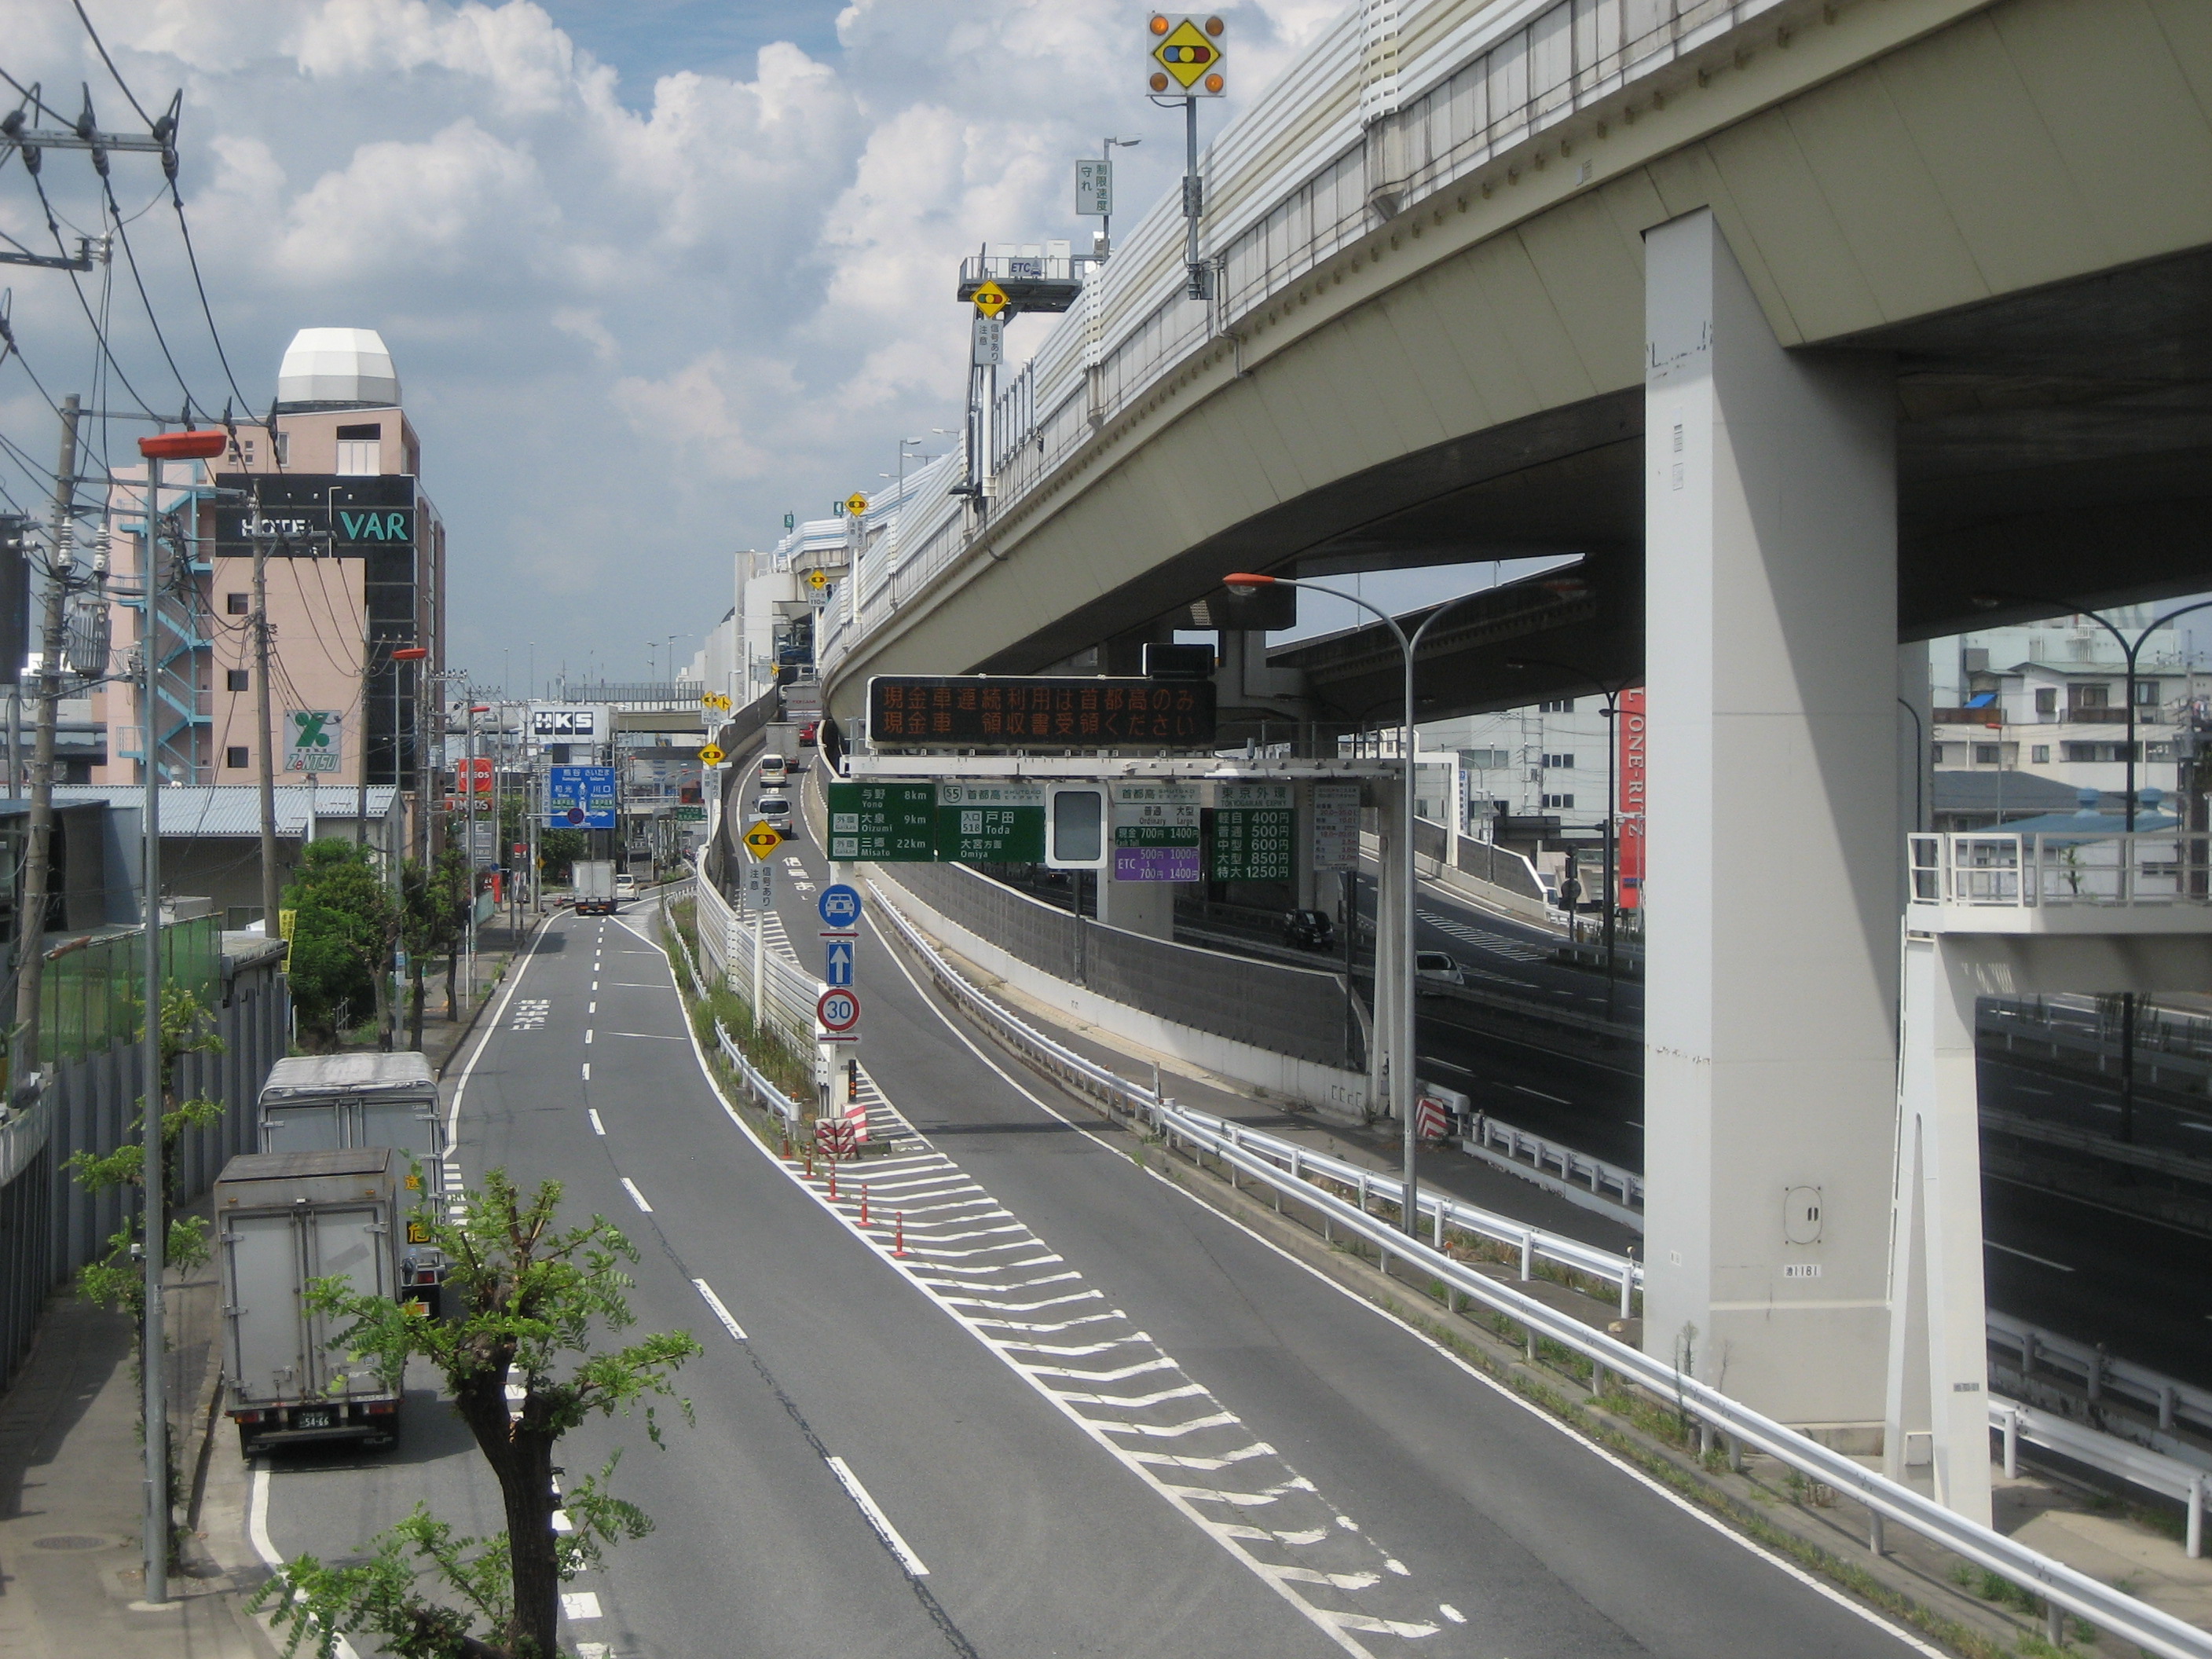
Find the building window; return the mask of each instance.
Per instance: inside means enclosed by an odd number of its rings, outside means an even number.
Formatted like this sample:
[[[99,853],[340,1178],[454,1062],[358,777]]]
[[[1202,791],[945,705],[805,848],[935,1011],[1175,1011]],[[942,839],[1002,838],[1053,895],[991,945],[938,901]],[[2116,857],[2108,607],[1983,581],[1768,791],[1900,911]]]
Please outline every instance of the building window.
[[[226,671],[227,690],[234,693],[250,690],[250,672],[243,669],[231,669]]]
[[[2070,708],[2076,709],[2102,709],[2109,706],[2110,686],[2101,683],[2070,685],[2069,689]]]
[[[2154,680],[2140,680],[2133,683],[2134,702],[2139,706],[2154,706],[2159,702],[2158,683]]]
[[[2001,753],[2000,745],[1994,744],[1977,744],[1972,745],[1974,763],[1978,765],[1998,765],[2001,762]]]
[[[1574,699],[1566,699],[1543,702],[1539,705],[1539,712],[1547,714],[1571,714],[1574,712]]]
[[[1575,798],[1572,793],[1546,793],[1541,796],[1541,806],[1547,809],[1574,810]]]
[[[380,472],[380,424],[375,422],[340,426],[336,428],[337,449],[336,472],[342,476],[373,476]]]
[[[2048,763],[2051,759],[2051,746],[2047,744],[2037,744],[2031,747],[2032,763],[2039,764]]]
[[[1574,756],[1571,753],[1545,754],[1541,759],[1541,766],[1547,769],[1573,769],[1576,763]]]
[[[2055,716],[2057,711],[2057,695],[2056,687],[2038,688],[2034,692],[2034,710],[2039,716]]]
[[[2128,757],[2128,745],[2124,743],[2070,742],[2062,744],[2063,759],[2069,763],[2122,763]]]
[[[1504,749],[1469,749],[1460,751],[1462,769],[1476,770],[1502,769],[1512,764],[1510,751]]]
[[[228,746],[226,750],[226,766],[232,769],[249,769],[251,766],[250,751],[248,746]]]
[[[1936,767],[1942,766],[1947,763],[1948,745],[1942,743],[1936,743],[1929,745],[1930,764]]]
[[[246,592],[227,592],[225,597],[227,614],[233,616],[246,616],[251,614],[250,595]]]

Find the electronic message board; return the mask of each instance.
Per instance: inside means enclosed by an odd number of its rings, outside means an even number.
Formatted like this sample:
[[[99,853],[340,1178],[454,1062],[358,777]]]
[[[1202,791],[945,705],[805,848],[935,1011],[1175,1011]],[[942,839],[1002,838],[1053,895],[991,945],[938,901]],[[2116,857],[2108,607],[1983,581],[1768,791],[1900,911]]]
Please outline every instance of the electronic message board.
[[[939,860],[963,863],[1040,863],[1045,856],[1045,787],[1042,782],[994,781],[945,781],[936,785],[936,854]]]
[[[938,786],[927,782],[842,782],[829,784],[830,856],[832,860],[886,862],[934,861]]]
[[[1139,678],[877,676],[870,680],[868,736],[877,749],[943,748],[985,750],[1070,749],[1208,749],[1216,740],[1215,687],[1208,681],[1156,681]]]
[[[1293,842],[1294,810],[1289,784],[1224,784],[1217,786],[1207,872],[1207,879],[1289,881],[1294,877]]]

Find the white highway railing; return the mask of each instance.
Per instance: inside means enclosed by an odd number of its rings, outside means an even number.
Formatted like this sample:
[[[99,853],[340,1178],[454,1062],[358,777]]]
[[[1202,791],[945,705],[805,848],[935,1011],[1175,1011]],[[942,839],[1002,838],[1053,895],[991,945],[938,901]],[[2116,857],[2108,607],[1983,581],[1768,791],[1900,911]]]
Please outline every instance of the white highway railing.
[[[2202,905],[2212,901],[2205,834],[2172,830],[2123,833],[2118,818],[2084,814],[2081,828],[2034,834],[1985,832],[1908,836],[1909,891],[1913,902],[1976,908],[2024,908]]]
[[[2124,1477],[2136,1485],[2183,1502],[2185,1512],[2185,1553],[2191,1559],[2202,1558],[2204,1515],[2212,1473],[2153,1450],[2133,1448],[2057,1413],[2035,1409],[2012,1401],[1991,1398],[1989,1420],[2002,1436],[2003,1468],[2008,1477],[2016,1476],[2018,1444],[2025,1440],[2060,1455]]]
[[[1516,1162],[1526,1158],[1536,1170],[1547,1173],[1555,1167],[1563,1181],[1602,1196],[1608,1187],[1619,1193],[1623,1206],[1640,1211],[1644,1204],[1644,1184],[1640,1176],[1477,1112],[1470,1122],[1465,1138],[1484,1147],[1502,1152]]]
[[[2019,1353],[2022,1376],[2053,1376],[2079,1388],[2092,1402],[2116,1396],[2155,1416],[2159,1430],[2170,1433],[2185,1427],[2200,1433],[2212,1433],[2212,1390],[2185,1382],[2128,1360],[2114,1358],[2096,1346],[2044,1330],[2010,1316],[1993,1312],[1987,1316],[1990,1340]]]
[[[802,1114],[800,1106],[760,1073],[732,1038],[723,1022],[717,1018],[713,1023],[718,1048],[757,1101],[788,1124],[796,1126]],[[694,958],[679,930],[672,926],[667,929],[696,998],[704,1002],[708,992]]]
[[[985,996],[956,970],[870,881],[882,911],[949,995],[1012,1047],[1076,1088],[1316,1212],[1330,1237],[1348,1234],[1376,1249],[1386,1273],[1394,1259],[1456,1295],[1480,1304],[1523,1326],[1532,1344],[1546,1340],[1592,1363],[1594,1393],[1609,1373],[1635,1383],[1710,1428],[1863,1504],[1875,1517],[1894,1522],[2063,1610],[2164,1659],[2212,1659],[2212,1634],[1972,1521],[1723,1395],[1716,1389],[1498,1280],[1368,1212],[1364,1202],[1369,1188],[1383,1185],[1374,1172],[1348,1166],[1358,1203],[1314,1184],[1304,1171],[1345,1179],[1322,1168],[1322,1156],[1180,1106],[1054,1042]],[[1445,1200],[1440,1212],[1424,1194],[1422,1218],[1494,1238],[1485,1221],[1524,1243],[1533,1267],[1537,1230]],[[1638,1271],[1632,1261],[1554,1235],[1541,1235],[1565,1249],[1543,1257],[1603,1277],[1606,1263],[1622,1283]],[[1568,1260],[1568,1249],[1591,1264]]]

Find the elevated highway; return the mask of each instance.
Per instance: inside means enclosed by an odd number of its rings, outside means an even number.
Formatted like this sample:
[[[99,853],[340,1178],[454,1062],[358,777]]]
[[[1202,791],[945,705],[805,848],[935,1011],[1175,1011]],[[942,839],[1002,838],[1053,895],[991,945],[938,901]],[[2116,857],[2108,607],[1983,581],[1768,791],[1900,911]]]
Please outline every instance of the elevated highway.
[[[1543,653],[1624,676],[1639,669],[1646,230],[1710,209],[1779,343],[1849,351],[1887,369],[1897,453],[1898,637],[1917,639],[1966,626],[1994,568],[2014,587],[2094,602],[2185,590],[2212,566],[2204,526],[2212,142],[2203,107],[2212,64],[2201,10],[2147,0],[2090,7],[2060,0],[1849,0],[1823,4],[1612,0],[1541,7],[1478,0],[1386,5],[1357,5],[1206,153],[1215,299],[1183,300],[1176,205],[1153,210],[999,400],[989,514],[921,495],[847,596],[825,647],[834,709],[849,715],[869,672],[1036,669],[1150,626],[1239,567],[1321,574],[1562,551],[1585,556],[1595,613],[1540,630]],[[1501,669],[1494,641],[1443,638],[1432,661],[1437,714],[1528,700],[1531,680]]]
[[[1308,574],[1546,554],[1578,556],[1571,584],[1500,593],[1445,626],[1418,667],[1425,717],[1525,703],[1618,675],[1650,686],[1646,1099],[1651,1276],[1646,1343],[1761,1408],[1858,1445],[1881,1437],[1891,1305],[1903,843],[1925,757],[1898,703],[1927,719],[1924,657],[1899,645],[1997,617],[2211,586],[2212,14],[2178,0],[1710,0],[1363,1],[1215,142],[1206,161],[1215,298],[1182,299],[1178,220],[1156,209],[996,404],[980,505],[945,499],[927,477],[896,518],[867,528],[821,638],[829,708],[852,720],[871,673],[1118,666],[1240,568]],[[1346,721],[1392,690],[1393,658],[1355,633],[1301,651],[1317,712]],[[1978,1268],[1948,1305],[1979,1309]]]

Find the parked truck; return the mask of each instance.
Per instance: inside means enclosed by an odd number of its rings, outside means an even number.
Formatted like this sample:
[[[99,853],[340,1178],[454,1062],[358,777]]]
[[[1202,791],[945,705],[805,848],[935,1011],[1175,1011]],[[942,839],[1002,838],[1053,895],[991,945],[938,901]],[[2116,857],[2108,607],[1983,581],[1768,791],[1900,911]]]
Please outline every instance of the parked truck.
[[[379,1449],[395,1443],[404,1376],[380,1371],[332,1345],[349,1322],[317,1311],[307,1301],[311,1280],[337,1277],[358,1293],[426,1304],[415,1285],[441,1277],[434,1251],[406,1243],[408,1209],[402,1154],[388,1147],[240,1154],[228,1164],[215,1186],[216,1226],[225,1321],[223,1366],[230,1418],[238,1426],[243,1454],[250,1458],[271,1445],[353,1438]]]
[[[617,908],[615,864],[610,860],[575,860],[572,866],[574,912],[579,915],[613,915]]]
[[[258,1098],[258,1150],[272,1153],[383,1146],[402,1154],[398,1165],[412,1199],[444,1192],[446,1153],[437,1083],[425,1056],[417,1051],[289,1057],[272,1066]],[[419,1188],[410,1162],[421,1169]]]

